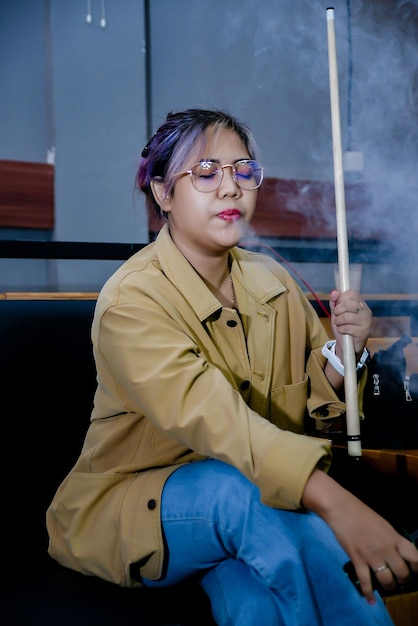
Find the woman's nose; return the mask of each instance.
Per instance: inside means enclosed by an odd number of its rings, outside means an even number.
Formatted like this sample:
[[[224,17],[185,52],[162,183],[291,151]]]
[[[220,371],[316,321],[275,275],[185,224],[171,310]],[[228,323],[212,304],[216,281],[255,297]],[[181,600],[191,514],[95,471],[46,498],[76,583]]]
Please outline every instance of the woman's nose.
[[[228,165],[223,167],[223,175],[220,186],[218,190],[221,196],[229,194],[235,195],[239,195],[239,187],[236,181],[234,169],[232,165]]]

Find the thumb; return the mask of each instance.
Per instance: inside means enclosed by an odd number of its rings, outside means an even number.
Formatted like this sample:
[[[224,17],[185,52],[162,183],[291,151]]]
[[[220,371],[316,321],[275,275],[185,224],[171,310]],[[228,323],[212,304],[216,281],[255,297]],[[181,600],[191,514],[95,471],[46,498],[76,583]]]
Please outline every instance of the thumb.
[[[329,305],[331,313],[333,312],[335,305],[339,297],[340,293],[339,291],[334,289],[334,290],[331,291],[329,295]]]

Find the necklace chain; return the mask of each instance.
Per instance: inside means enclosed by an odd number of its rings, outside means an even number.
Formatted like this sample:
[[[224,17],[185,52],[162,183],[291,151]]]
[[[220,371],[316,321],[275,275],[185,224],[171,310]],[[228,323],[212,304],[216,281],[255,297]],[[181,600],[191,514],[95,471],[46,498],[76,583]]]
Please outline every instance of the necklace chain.
[[[235,298],[233,281],[231,272],[229,275],[230,279],[231,291],[231,297],[232,307],[233,309],[236,308]]]

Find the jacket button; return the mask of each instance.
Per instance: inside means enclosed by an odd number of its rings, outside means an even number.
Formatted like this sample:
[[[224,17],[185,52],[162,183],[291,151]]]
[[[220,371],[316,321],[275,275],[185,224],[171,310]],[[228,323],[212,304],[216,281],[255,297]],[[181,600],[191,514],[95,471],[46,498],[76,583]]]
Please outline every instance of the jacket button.
[[[157,504],[155,499],[150,499],[147,505],[149,510],[154,510],[156,508]]]
[[[237,322],[234,320],[228,320],[227,323],[228,326],[231,327],[235,327],[237,326]]]
[[[246,390],[250,387],[250,381],[246,380],[242,382],[240,386],[241,390],[245,391]]]

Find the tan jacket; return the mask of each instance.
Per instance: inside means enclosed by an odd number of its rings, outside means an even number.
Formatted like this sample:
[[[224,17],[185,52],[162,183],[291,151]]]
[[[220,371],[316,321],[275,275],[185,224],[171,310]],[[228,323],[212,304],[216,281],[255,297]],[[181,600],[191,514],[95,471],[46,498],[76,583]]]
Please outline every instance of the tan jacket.
[[[313,308],[289,273],[270,257],[235,248],[231,251],[233,279],[239,311],[223,307],[173,243],[165,225],[156,240],[124,263],[104,286],[97,302],[92,331],[98,383],[91,423],[78,462],[60,486],[47,513],[50,554],[63,565],[126,586],[137,586],[141,575],[155,580],[161,576],[164,555],[160,519],[160,499],[165,480],[179,464],[212,456],[234,466],[259,487],[263,502],[274,507],[298,509],[306,481],[315,466],[328,470],[330,459],[330,442],[302,434],[306,406],[312,416],[338,416],[345,410],[324,375],[325,360],[320,350],[327,337]]]

